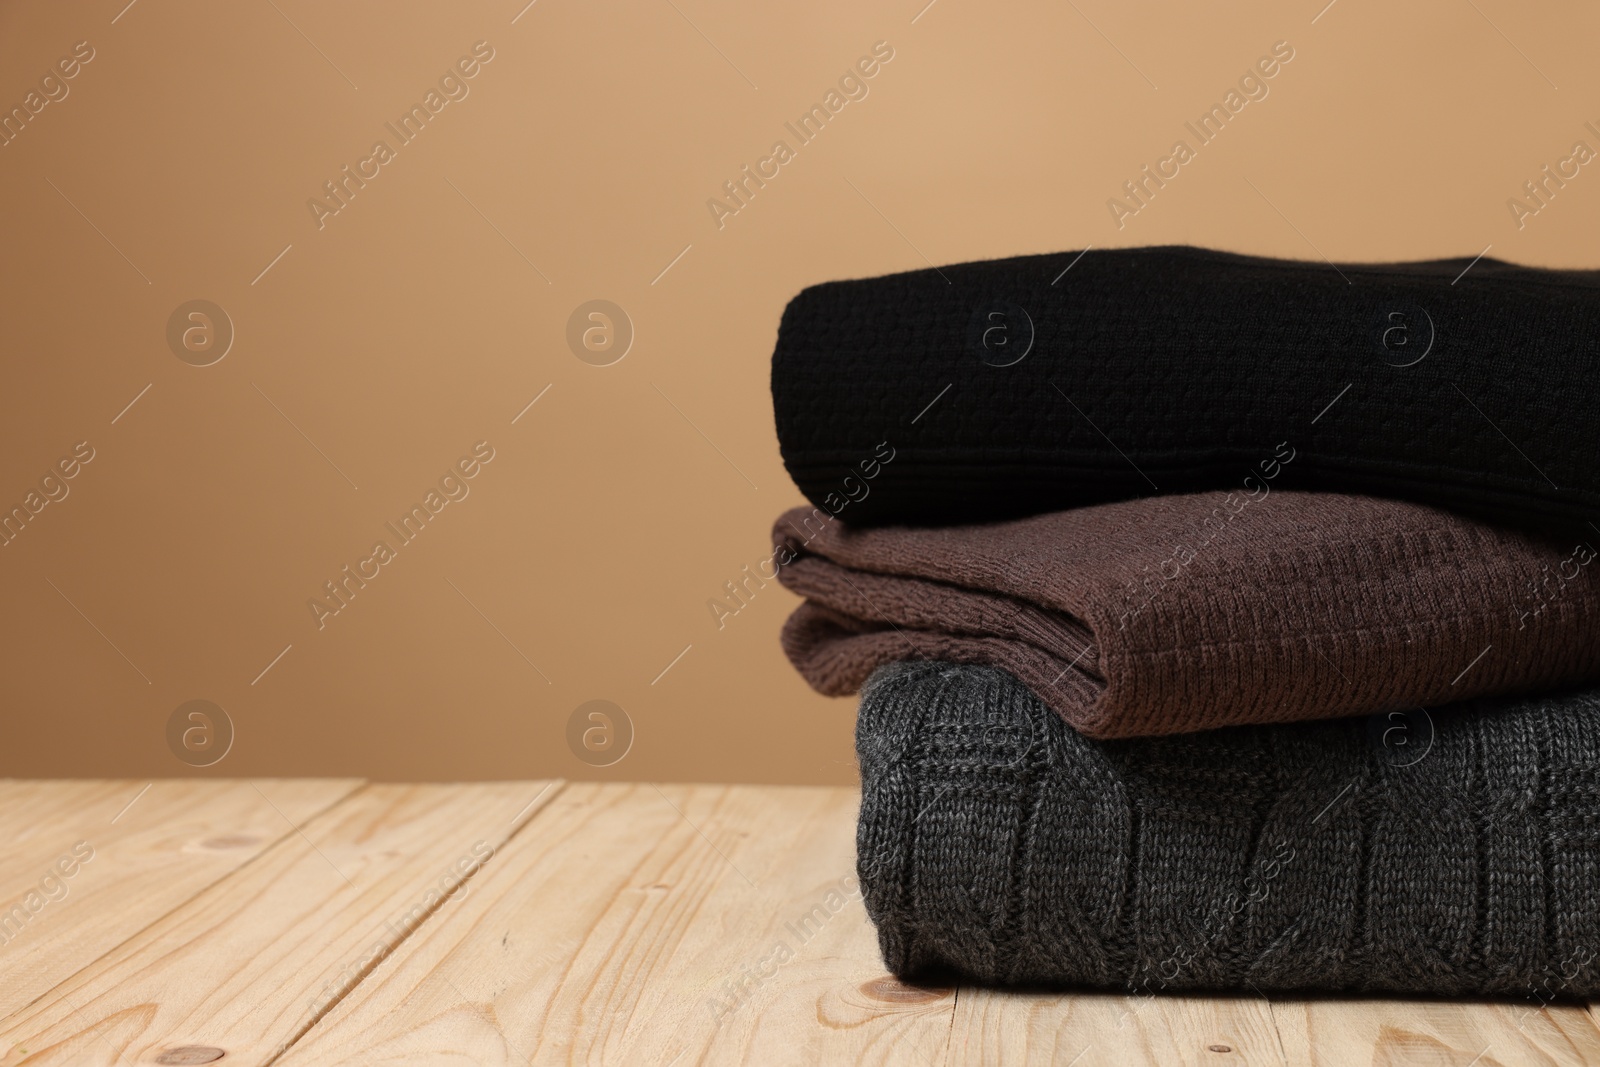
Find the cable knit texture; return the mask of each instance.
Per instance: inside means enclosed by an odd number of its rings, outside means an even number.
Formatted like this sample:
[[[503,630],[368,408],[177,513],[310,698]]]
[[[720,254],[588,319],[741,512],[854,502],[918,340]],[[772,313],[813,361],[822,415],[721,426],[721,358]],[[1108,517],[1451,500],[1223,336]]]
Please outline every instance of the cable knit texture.
[[[782,458],[808,499],[859,524],[978,522],[1145,495],[1232,487],[1285,440],[1301,452],[1285,486],[1394,496],[1517,523],[1600,517],[1600,271],[1534,270],[1486,258],[1368,266],[1272,260],[1180,246],[1017,257],[816,286],[799,293],[783,314],[770,378]],[[890,448],[895,455],[858,500],[862,466]]]
[[[1365,719],[1233,728],[1195,737],[1096,742],[1069,729],[1011,675],[989,667],[912,662],[882,668],[863,691],[857,737],[864,790],[858,835],[859,877],[888,968],[903,978],[1008,985],[1084,986],[1150,992],[1198,989],[1347,991],[1572,998],[1600,995],[1600,696],[1591,693]]]
[[[1428,507],[1376,498],[1264,490],[1258,498],[1217,493],[1142,499],[979,526],[855,529],[818,511],[791,511],[774,525],[782,584],[807,598],[783,627],[783,645],[791,661],[816,689],[831,696],[855,692],[875,667],[892,660],[935,659],[1000,666],[1014,673],[1076,729],[1095,737],[1151,736],[1247,723],[1293,721],[1428,706],[1474,697],[1572,685],[1600,676],[1600,567],[1593,547],[1498,529]]]

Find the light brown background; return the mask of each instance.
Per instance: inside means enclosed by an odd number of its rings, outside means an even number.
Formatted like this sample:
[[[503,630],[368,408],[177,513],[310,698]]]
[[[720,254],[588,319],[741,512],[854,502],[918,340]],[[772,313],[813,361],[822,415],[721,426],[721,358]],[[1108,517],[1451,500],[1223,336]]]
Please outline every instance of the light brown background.
[[[800,499],[782,470],[772,426],[767,365],[784,301],[812,282],[1022,252],[1180,242],[1280,256],[1357,260],[1489,254],[1535,265],[1599,266],[1600,165],[1587,168],[1519,232],[1505,202],[1600,120],[1599,10],[1475,0],[1120,5],[832,2],[785,6],[705,0],[542,0],[446,4],[34,0],[0,6],[0,101],[9,109],[79,39],[98,55],[0,156],[4,208],[0,501],[10,507],[78,440],[99,455],[0,557],[5,723],[0,772],[11,775],[348,774],[395,778],[591,777],[841,783],[853,781],[852,704],[811,694],[782,659],[775,635],[794,598],[771,584],[719,632],[705,602],[765,555],[771,518]],[[305,603],[480,438],[498,451],[471,489],[319,633]],[[1297,55],[1230,127],[1120,232],[1105,203],[1280,39]],[[305,203],[480,39],[496,58],[345,210],[319,231]],[[896,51],[869,88],[719,233],[705,204],[880,39]],[[222,704],[238,728],[233,751],[210,771],[190,771],[166,749],[164,725],[177,704],[199,696]],[[593,697],[620,703],[638,730],[633,750],[614,768],[591,771],[566,748],[568,714]],[[206,369],[179,362],[164,342],[168,314],[192,297],[217,301],[236,323],[233,351]],[[638,334],[625,360],[597,369],[566,349],[567,316],[592,297],[626,307]]]

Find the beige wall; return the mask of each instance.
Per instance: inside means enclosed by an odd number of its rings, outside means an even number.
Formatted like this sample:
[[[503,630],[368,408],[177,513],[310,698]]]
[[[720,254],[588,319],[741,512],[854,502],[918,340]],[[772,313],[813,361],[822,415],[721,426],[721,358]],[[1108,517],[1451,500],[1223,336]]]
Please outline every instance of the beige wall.
[[[0,152],[5,340],[0,409],[0,504],[15,506],[81,441],[94,454],[0,553],[6,731],[0,773],[16,775],[357,774],[396,778],[589,777],[851,782],[853,704],[812,695],[783,661],[775,637],[794,599],[772,584],[719,631],[706,602],[765,555],[771,518],[800,499],[781,468],[772,427],[767,364],[784,301],[811,282],[1012,253],[1178,242],[1292,257],[1358,260],[1477,254],[1547,265],[1600,266],[1600,165],[1585,168],[1519,229],[1506,201],[1600,126],[1599,12],[1587,4],[1518,6],[1504,1],[1184,4],[1030,3],[761,4],[689,0],[425,4],[32,0],[0,6],[0,105],[16,106],[78,41],[94,53]],[[1139,213],[1117,225],[1106,203],[1282,40],[1294,57]],[[370,547],[474,445],[486,441],[494,459],[336,615],[318,624],[306,602]],[[235,724],[233,747],[209,770],[190,770],[169,751],[168,719],[192,699],[215,701]],[[637,736],[620,763],[592,770],[568,749],[570,715],[595,698],[625,708]],[[624,307],[637,334],[621,362],[594,367],[568,350],[568,316],[592,298]],[[206,367],[179,360],[167,340],[168,318],[194,298],[224,308],[237,334],[223,359]],[[785,130],[881,40],[893,55],[809,145]],[[489,59],[409,145],[385,130],[479,42]],[[706,201],[783,139],[795,156],[720,230]],[[395,153],[338,213],[318,218],[306,203],[383,138]]]

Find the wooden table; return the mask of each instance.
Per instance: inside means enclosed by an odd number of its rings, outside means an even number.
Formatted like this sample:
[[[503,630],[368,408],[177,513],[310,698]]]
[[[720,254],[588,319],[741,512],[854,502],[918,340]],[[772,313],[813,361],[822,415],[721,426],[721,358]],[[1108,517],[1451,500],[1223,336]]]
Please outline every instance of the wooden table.
[[[1584,1007],[1408,1001],[1016,995],[973,989],[909,989],[885,975],[852,877],[856,793],[845,789],[526,782],[460,785],[380,785],[344,780],[6,782],[0,785],[0,1049],[10,1063],[235,1064],[817,1063],[1306,1064],[1600,1064],[1600,1029]]]

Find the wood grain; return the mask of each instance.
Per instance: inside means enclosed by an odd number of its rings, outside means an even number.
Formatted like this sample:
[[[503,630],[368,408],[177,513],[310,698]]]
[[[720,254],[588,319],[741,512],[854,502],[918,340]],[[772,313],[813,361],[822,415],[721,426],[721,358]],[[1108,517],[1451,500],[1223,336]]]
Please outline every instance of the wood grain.
[[[282,1065],[337,1063],[388,1064],[446,1061],[497,1064],[592,1062],[643,1063],[937,1063],[943,1054],[954,1004],[953,991],[910,990],[884,975],[871,927],[853,890],[855,793],[836,789],[573,785],[506,848],[466,904],[415,936],[290,1052]]]
[[[1600,1034],[1585,1008],[1573,1006],[1396,999],[1269,1000],[1261,997],[1126,997],[1110,994],[1019,994],[961,988],[950,1043],[949,1063],[1070,1063],[1078,1067],[1127,1064],[1177,1064],[1194,1065],[1267,1064],[1291,1067],[1326,1067],[1354,1063],[1379,1065],[1436,1064],[1445,1067],[1544,1067],[1600,1063]]]
[[[0,822],[6,837],[0,848],[0,929],[8,938],[0,947],[0,1023],[144,928],[260,854],[302,822],[333,805],[360,785],[355,780],[0,782]],[[65,857],[74,874],[63,878],[55,865]],[[93,856],[80,863],[72,853],[78,843]],[[23,915],[6,924],[3,917],[21,903]]]
[[[1283,1064],[1282,1053],[1270,1008],[1260,997],[1126,996],[1114,994],[1028,994],[961,988],[951,1033],[948,1063],[953,1065],[1003,1063],[1073,1064],[1078,1067],[1156,1064],[1210,1065],[1214,1067],[1243,1064]]]
[[[1600,1064],[1600,1027],[1586,1007],[1431,1000],[1031,994],[907,987],[885,974],[853,879],[856,792],[838,789],[519,783],[426,786],[210,781],[144,782],[0,782],[0,902],[25,894],[74,841],[93,841],[94,856],[69,878],[67,896],[46,903],[0,951],[0,995],[16,1005],[0,1025],[0,1063],[198,1063],[306,1065],[622,1063],[659,1064],[1184,1064],[1198,1067],[1440,1064],[1469,1067]]]
[[[5,1024],[0,1045],[10,1050],[3,1062],[53,1063],[202,1062],[194,1050],[222,1050],[229,1063],[266,1063],[357,983],[369,967],[430,917],[472,895],[472,875],[535,810],[529,800],[551,791],[546,782],[462,786],[369,786],[292,830],[252,863],[211,886],[71,978]]]
[[[1583,1007],[1551,1005],[1542,1009],[1536,1000],[1525,1003],[1479,1003],[1436,1000],[1329,999],[1325,1000],[1274,1002],[1274,1011],[1290,1064],[1333,1065],[1356,1061],[1381,1066],[1409,1064],[1473,1065],[1477,1067],[1543,1067],[1600,1063],[1600,1031]]]

